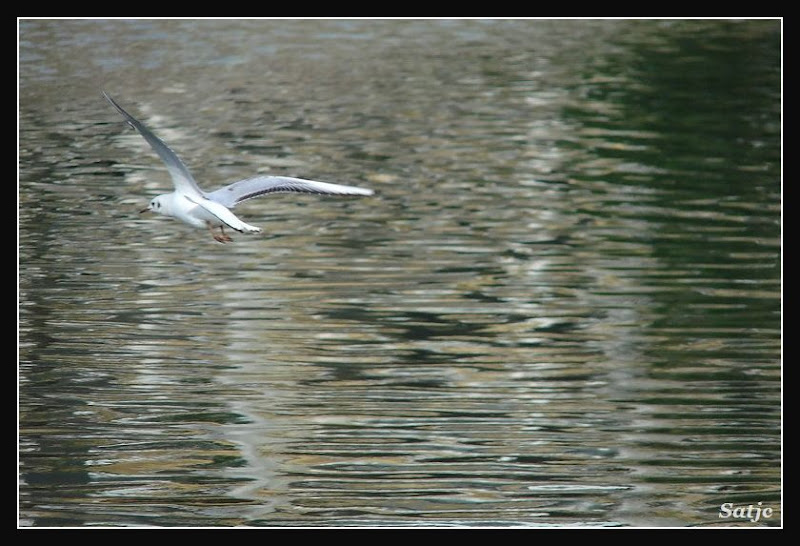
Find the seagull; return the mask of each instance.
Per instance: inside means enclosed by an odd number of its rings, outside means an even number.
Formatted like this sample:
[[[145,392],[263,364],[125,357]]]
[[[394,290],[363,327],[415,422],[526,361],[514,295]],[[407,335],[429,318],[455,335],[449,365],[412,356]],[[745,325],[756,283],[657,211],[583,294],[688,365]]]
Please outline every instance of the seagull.
[[[280,176],[263,175],[238,181],[211,192],[204,192],[198,185],[181,159],[159,138],[144,125],[128,113],[103,90],[103,95],[109,102],[125,119],[128,124],[139,132],[165,164],[174,184],[174,192],[156,196],[141,213],[150,211],[176,218],[194,227],[208,229],[215,240],[221,243],[231,242],[232,238],[225,233],[225,227],[244,233],[257,233],[262,229],[243,222],[230,210],[245,200],[272,193],[300,193],[368,196],[374,194],[372,190],[358,187]]]

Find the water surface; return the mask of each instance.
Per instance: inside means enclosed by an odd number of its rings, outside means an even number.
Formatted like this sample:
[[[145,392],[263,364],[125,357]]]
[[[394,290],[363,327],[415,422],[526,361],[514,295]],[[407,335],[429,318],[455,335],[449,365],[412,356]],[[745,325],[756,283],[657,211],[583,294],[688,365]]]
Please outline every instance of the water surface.
[[[781,318],[780,23],[773,21],[31,21],[19,24],[19,523],[24,526],[630,526],[781,525]],[[280,195],[246,203],[236,213],[265,232],[223,245],[177,221],[136,213],[171,184],[160,161],[99,95],[103,88],[174,147],[205,189],[263,172],[372,187],[378,195],[364,200]],[[719,518],[725,502],[770,506],[775,514],[757,522]]]

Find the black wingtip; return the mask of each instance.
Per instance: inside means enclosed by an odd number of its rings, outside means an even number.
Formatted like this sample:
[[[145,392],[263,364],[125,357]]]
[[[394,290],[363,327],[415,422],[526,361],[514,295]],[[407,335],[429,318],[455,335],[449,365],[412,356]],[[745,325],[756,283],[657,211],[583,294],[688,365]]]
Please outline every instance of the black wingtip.
[[[117,109],[121,108],[119,106],[113,98],[109,95],[107,91],[103,90],[101,90],[102,96],[111,104]]]
[[[136,129],[134,122],[134,118],[129,114],[104,90],[102,90],[102,94],[105,99],[124,117],[127,124],[133,128]]]

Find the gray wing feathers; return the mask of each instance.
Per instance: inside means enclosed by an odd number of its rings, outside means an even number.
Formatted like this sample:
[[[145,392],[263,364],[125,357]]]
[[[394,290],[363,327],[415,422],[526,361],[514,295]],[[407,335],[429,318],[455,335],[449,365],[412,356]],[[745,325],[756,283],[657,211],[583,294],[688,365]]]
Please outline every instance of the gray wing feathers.
[[[202,195],[202,192],[186,167],[180,159],[167,145],[140,122],[128,113],[120,106],[103,90],[103,95],[126,120],[128,124],[139,132],[142,136],[150,145],[166,165],[175,185],[176,189],[190,193]]]
[[[207,198],[226,207],[231,208],[242,201],[270,193],[303,193],[341,195],[373,195],[373,190],[363,188],[280,176],[259,176],[239,181],[209,193],[203,193],[181,160],[167,145],[146,127],[123,109],[104,90],[103,95],[134,129],[136,129],[165,163],[174,183],[176,191],[189,195]]]
[[[279,176],[260,176],[242,180],[206,194],[208,198],[229,208],[233,208],[237,204],[245,200],[271,193],[303,193],[337,195],[373,195],[373,190],[351,186],[343,185]]]

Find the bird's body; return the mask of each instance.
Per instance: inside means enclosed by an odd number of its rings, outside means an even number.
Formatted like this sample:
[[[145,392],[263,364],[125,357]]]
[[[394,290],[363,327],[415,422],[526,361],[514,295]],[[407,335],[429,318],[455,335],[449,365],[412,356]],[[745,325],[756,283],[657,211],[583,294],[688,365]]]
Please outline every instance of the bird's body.
[[[151,211],[176,218],[194,227],[209,229],[216,240],[220,242],[228,242],[232,240],[223,229],[227,227],[243,233],[257,233],[262,229],[243,222],[230,210],[242,201],[271,193],[284,193],[291,192],[342,195],[373,195],[373,190],[356,187],[281,176],[259,176],[239,181],[209,193],[201,190],[179,157],[145,126],[120,107],[105,91],[104,96],[126,120],[133,128],[137,130],[164,162],[172,178],[175,188],[174,192],[156,196],[142,212]],[[219,233],[214,232],[219,227]]]
[[[159,196],[153,200],[145,211],[149,210],[178,219],[189,225],[199,228],[207,227],[218,241],[227,242],[231,239],[224,234],[224,227],[227,226],[240,232],[249,233],[261,232],[261,228],[250,225],[242,221],[224,206],[205,197],[195,198],[175,191],[171,193]],[[220,234],[213,233],[216,228],[220,228]]]

